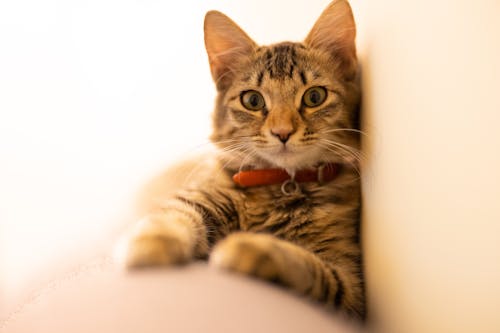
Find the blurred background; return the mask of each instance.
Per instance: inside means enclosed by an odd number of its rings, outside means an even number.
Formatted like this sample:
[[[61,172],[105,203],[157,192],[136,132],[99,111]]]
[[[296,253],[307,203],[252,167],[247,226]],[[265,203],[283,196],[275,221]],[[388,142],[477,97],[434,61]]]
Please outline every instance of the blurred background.
[[[0,2],[0,323],[45,286],[76,271],[109,250],[125,224],[133,221],[133,198],[141,186],[172,162],[207,147],[214,93],[203,43],[203,16],[208,9],[219,9],[230,16],[259,43],[303,39],[329,0],[250,1],[214,0],[177,2],[145,0],[55,1],[4,0]],[[499,333],[500,282],[500,152],[500,100],[497,96],[500,85],[500,4],[497,0],[465,1],[376,1],[351,1],[358,24],[358,42],[363,72],[364,99],[363,120],[365,140],[363,241],[370,312],[374,330],[381,332],[464,332]]]
[[[259,44],[285,40],[302,40],[329,1],[226,1],[222,0],[173,2],[152,0],[122,1],[5,0],[0,2],[0,320],[42,287],[69,272],[76,270],[95,256],[109,249],[125,224],[131,223],[133,200],[140,187],[171,163],[182,156],[197,153],[207,146],[211,125],[211,114],[215,96],[203,40],[203,21],[206,10],[215,9],[223,11],[241,25]]]

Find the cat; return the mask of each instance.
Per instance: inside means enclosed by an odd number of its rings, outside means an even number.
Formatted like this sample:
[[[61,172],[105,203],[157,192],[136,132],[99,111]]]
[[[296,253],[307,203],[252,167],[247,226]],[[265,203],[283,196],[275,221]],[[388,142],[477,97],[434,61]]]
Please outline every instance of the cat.
[[[259,46],[232,20],[218,11],[207,12],[204,24],[205,44],[212,76],[218,93],[213,118],[213,132],[211,139],[218,149],[210,161],[200,161],[202,167],[185,179],[187,184],[161,200],[157,206],[135,226],[126,243],[125,264],[129,269],[185,263],[195,259],[208,259],[211,266],[249,275],[280,284],[342,313],[362,318],[365,311],[361,253],[359,240],[360,182],[358,166],[360,145],[358,119],[360,99],[359,73],[356,55],[354,18],[349,3],[344,0],[334,0],[323,12],[303,42],[283,42],[267,46]]]

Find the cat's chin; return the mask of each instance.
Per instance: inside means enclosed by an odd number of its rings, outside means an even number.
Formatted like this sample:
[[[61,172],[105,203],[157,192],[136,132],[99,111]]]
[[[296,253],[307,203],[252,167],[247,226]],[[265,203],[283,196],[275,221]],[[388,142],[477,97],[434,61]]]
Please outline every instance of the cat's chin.
[[[262,156],[272,165],[278,168],[285,169],[289,174],[293,175],[298,170],[312,167],[317,164],[314,158],[310,158],[313,156],[307,156],[307,158],[302,154],[296,152],[286,151],[281,151],[274,154],[269,154],[269,156]]]

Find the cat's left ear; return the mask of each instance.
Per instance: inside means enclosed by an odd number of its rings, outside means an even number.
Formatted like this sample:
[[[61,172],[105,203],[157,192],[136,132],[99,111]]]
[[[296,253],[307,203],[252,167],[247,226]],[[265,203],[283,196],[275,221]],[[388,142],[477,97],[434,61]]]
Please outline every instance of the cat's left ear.
[[[235,65],[245,57],[250,55],[257,47],[256,43],[235,23],[228,17],[220,12],[216,11],[210,11],[206,14],[204,24],[205,44],[208,55],[212,76],[218,88],[222,88],[231,80]]]
[[[324,50],[331,54],[334,58],[339,60],[341,69],[346,78],[352,78],[355,74],[357,70],[356,49],[355,45],[356,29],[353,14],[350,6],[347,0],[333,0],[323,12],[304,41],[305,45],[310,47]]]

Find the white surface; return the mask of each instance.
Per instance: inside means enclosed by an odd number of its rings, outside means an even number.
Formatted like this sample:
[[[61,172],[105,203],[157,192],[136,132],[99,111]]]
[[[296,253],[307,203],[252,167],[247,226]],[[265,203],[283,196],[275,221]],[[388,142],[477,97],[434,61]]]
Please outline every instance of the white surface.
[[[266,283],[247,278],[210,269],[206,264],[195,264],[185,267],[160,270],[151,270],[126,274],[114,271],[104,262],[97,262],[77,273],[62,280],[46,289],[0,327],[0,332],[11,333],[75,333],[102,332],[133,333],[140,332],[149,333],[172,332],[194,333],[205,332],[281,332],[292,333],[310,332],[321,333],[325,332],[348,333],[359,332],[353,327],[349,326],[339,317],[307,302],[286,291]]]

